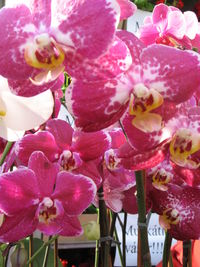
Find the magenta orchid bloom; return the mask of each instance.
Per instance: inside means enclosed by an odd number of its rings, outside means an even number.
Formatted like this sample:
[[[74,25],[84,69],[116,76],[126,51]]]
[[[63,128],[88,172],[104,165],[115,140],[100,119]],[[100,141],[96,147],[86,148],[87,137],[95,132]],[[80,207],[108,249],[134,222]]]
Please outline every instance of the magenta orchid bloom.
[[[114,37],[115,33],[120,17],[120,10],[122,18],[131,15],[135,10],[135,5],[131,4],[128,0],[99,0],[98,3],[94,0],[75,1],[69,0],[56,1],[42,0],[37,0],[33,1],[22,1],[18,4],[11,4],[11,7],[7,6],[1,9],[0,14],[0,31],[1,43],[0,48],[1,60],[0,74],[9,79],[13,80],[17,80],[18,88],[20,92],[20,86],[22,81],[26,81],[28,89],[34,89],[29,80],[35,85],[41,85],[56,80],[65,68],[70,73],[67,61],[68,54],[76,52],[79,58],[85,57],[89,59],[93,59],[98,57],[106,51]],[[39,90],[46,90],[47,84]],[[129,12],[126,12],[126,7],[129,7]]]
[[[112,79],[94,81],[85,83],[83,80],[74,80],[66,92],[66,103],[75,118],[76,126],[81,128],[85,131],[95,131],[107,127],[120,119],[123,127],[127,135],[128,140],[132,147],[144,152],[147,148],[154,147],[166,139],[165,134],[164,127],[167,121],[175,115],[176,111],[176,105],[189,99],[192,95],[194,91],[198,89],[200,82],[199,70],[200,72],[199,55],[191,51],[183,51],[171,47],[160,45],[152,45],[146,48],[132,33],[121,31],[116,34],[128,47],[132,55],[132,65],[127,71]]]
[[[187,11],[183,13],[178,9],[174,7],[163,4],[155,5],[154,11],[153,9],[152,17],[146,17],[144,21],[144,25],[140,29],[140,38],[147,46],[154,43],[158,43],[166,45],[175,46],[182,44],[182,45],[187,47],[190,43],[190,40],[194,39],[198,31],[198,20],[195,13],[191,11]]]
[[[31,234],[36,228],[48,235],[57,234],[67,236],[81,235],[82,230],[77,216],[81,214],[92,202],[96,193],[96,187],[92,180],[82,175],[77,175],[64,171],[59,172],[59,165],[55,163],[51,163],[42,152],[34,152],[31,156],[28,164],[28,168],[21,168],[12,172],[1,174],[0,179],[0,211],[6,215],[4,223],[0,228],[0,240],[4,242],[12,242],[23,238]]]
[[[200,217],[200,189],[187,186],[180,186],[170,184],[172,185],[168,185],[168,191],[163,191],[154,189],[150,194],[153,205],[153,211],[160,215],[160,223],[164,228],[168,230],[171,236],[176,239],[181,240],[199,239],[200,235],[200,231],[198,226]]]
[[[28,134],[21,139],[18,143],[15,150],[17,156],[21,163],[27,165],[30,156],[34,151],[38,150],[43,152],[50,161],[60,163],[60,169],[79,174],[80,173],[87,176],[91,177],[95,182],[98,187],[101,182],[101,177],[98,170],[98,165],[101,161],[105,151],[110,148],[111,140],[109,134],[104,131],[100,131],[92,133],[85,133],[78,131],[74,131],[70,125],[66,122],[62,120],[58,119],[54,119],[48,121],[46,125],[46,130],[39,132],[35,134]]]

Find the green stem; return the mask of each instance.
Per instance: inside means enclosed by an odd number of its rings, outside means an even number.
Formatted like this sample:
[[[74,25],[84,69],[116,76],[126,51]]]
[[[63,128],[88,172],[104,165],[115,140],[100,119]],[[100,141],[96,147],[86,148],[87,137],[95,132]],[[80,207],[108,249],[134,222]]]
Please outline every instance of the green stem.
[[[141,231],[137,231],[140,233],[141,243],[141,253],[144,266],[145,267],[151,267],[151,260],[149,248],[148,239],[147,225],[146,218],[146,212],[145,195],[142,171],[137,171],[135,172],[136,178],[137,196],[138,212],[138,223],[140,230]]]
[[[99,267],[99,242],[100,244],[99,240],[96,240],[95,255],[95,262],[94,267]],[[99,225],[99,210],[98,208],[97,215],[97,222]]]
[[[191,240],[186,240],[188,241],[183,241],[183,267],[190,267],[191,263],[189,259],[190,258],[191,248]]]
[[[173,264],[172,255],[170,250],[170,252],[169,265],[169,267],[174,267]]]
[[[107,211],[104,199],[103,198],[103,189],[102,187],[98,190],[99,200],[99,216],[100,230],[100,234],[101,238],[107,238],[109,235],[109,225],[108,220]],[[110,241],[108,240],[105,240],[101,241],[101,255],[102,267],[108,267],[109,265],[109,261],[110,245]]]
[[[33,235],[30,235],[29,240],[29,259],[31,259],[33,252]],[[31,261],[29,264],[29,267],[33,267],[33,263]]]
[[[50,247],[50,243],[46,248],[44,258],[42,267],[47,267],[47,264]],[[53,237],[51,236],[50,235],[48,241]]]
[[[163,254],[162,267],[168,267],[168,263],[170,258],[170,250],[172,241],[172,237],[170,235],[168,231],[167,230],[165,237],[164,247]]]
[[[9,152],[13,144],[13,142],[8,141],[2,155],[0,161],[0,166],[2,166],[2,163],[3,165],[5,159]]]
[[[33,255],[27,262],[26,264],[28,265],[29,264],[34,261],[35,258],[41,253],[43,249],[53,242],[58,238],[58,235],[55,236],[48,241],[44,243],[43,244]]]
[[[54,241],[54,267],[58,267],[58,239],[57,237]]]

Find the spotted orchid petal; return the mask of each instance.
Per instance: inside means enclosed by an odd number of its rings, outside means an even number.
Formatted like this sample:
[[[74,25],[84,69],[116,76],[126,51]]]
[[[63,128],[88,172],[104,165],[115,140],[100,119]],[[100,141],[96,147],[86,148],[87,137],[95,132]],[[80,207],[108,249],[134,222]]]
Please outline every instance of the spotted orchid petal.
[[[165,228],[167,227],[170,234],[176,239],[181,240],[198,239],[200,234],[199,230],[196,226],[198,222],[200,214],[199,199],[199,189],[187,186],[183,186],[169,185],[167,191],[153,190],[150,195],[153,202],[153,208],[155,212],[161,215],[160,221]]]
[[[66,92],[66,103],[69,109],[73,114],[76,122],[76,126],[81,128],[85,131],[97,131],[103,128],[105,128],[117,121],[119,119],[127,105],[128,98],[129,92],[132,88],[131,82],[123,76],[121,78],[105,81],[107,82],[102,81],[89,83],[84,83],[80,80],[74,81],[72,83]]]
[[[25,79],[31,76],[33,70],[30,66],[26,64],[24,56],[23,47],[28,37],[33,35],[34,30],[35,32],[35,27],[32,23],[32,17],[29,9],[24,5],[22,5],[15,8],[2,8],[0,11],[0,39],[1,37],[0,51],[2,51],[0,57],[1,64],[0,69],[0,74],[8,78],[15,79],[17,76],[17,79]]]
[[[77,175],[63,171],[59,173],[57,177],[55,190],[52,196],[53,199],[62,201],[62,204],[65,211],[68,215],[79,215],[90,205],[94,198],[96,193],[96,187],[93,181],[90,179],[82,175]]]
[[[90,59],[95,58],[106,51],[109,44],[112,40],[119,21],[120,11],[120,7],[116,1],[110,0],[99,0],[98,3],[94,0],[86,0],[82,1],[78,0],[62,0],[60,1],[52,0],[52,23],[51,21],[52,28],[51,32],[59,43],[74,47],[77,52]]]
[[[116,36],[114,40],[106,53],[99,57],[92,60],[84,57],[72,49],[68,49],[66,53],[65,60],[66,71],[73,77],[86,81],[90,80],[98,80],[111,79],[120,74],[124,72],[129,68],[132,63],[132,58],[129,50],[125,43]],[[109,65],[108,63],[109,60]]]
[[[166,46],[160,45],[152,45],[143,50],[143,52],[141,55],[141,60],[143,67],[144,74],[143,75],[143,82],[161,94],[165,99],[178,103],[183,102],[190,98],[195,90],[197,89],[200,81],[198,74],[200,67],[199,62],[199,58],[198,54],[190,51],[183,51]],[[188,74],[190,78],[188,80]]]
[[[42,86],[38,85],[36,86],[32,83],[30,79],[22,80],[17,80],[9,79],[8,82],[9,87],[11,91],[12,92],[17,95],[21,96],[28,97],[34,96],[43,92],[49,89],[50,90],[53,92],[54,92],[61,87],[63,83],[58,79],[48,83],[49,84],[43,84]]]

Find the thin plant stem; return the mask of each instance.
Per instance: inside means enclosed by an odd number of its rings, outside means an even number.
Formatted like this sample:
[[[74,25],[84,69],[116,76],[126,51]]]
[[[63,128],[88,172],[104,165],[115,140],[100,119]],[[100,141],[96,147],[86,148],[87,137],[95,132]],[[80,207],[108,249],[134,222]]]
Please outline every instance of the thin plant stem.
[[[2,155],[0,159],[0,165],[1,167],[4,162],[6,157],[10,151],[11,148],[13,144],[13,142],[8,141]]]
[[[34,261],[35,258],[41,253],[43,249],[53,242],[54,242],[54,240],[58,238],[58,235],[55,236],[48,241],[44,243],[43,244],[32,256],[27,262],[26,264],[28,265],[29,264]]]
[[[95,262],[94,267],[99,267],[99,242],[100,244],[99,240],[96,240],[95,255]],[[98,208],[97,215],[97,222],[99,225],[99,210]]]
[[[142,171],[137,171],[135,172],[136,178],[137,196],[138,212],[138,224],[140,231],[137,232],[140,234],[141,242],[141,254],[144,267],[151,267],[151,260],[149,248],[148,239],[147,225],[146,218],[146,213],[145,194],[143,180],[143,176]]]
[[[106,238],[109,236],[109,226],[107,212],[105,202],[103,198],[103,189],[102,187],[98,190],[99,202],[99,215],[100,231],[100,235],[101,239],[104,239],[104,240],[101,240],[101,255],[102,267],[108,267],[109,265],[110,246],[110,241],[105,239]]]
[[[117,215],[118,214],[110,211],[111,223],[110,232],[110,236],[113,237],[115,227]]]
[[[190,260],[191,246],[191,240],[185,240],[187,241],[183,241],[183,267],[192,267],[190,266],[191,262]]]
[[[165,238],[163,253],[162,266],[163,267],[168,267],[168,265],[170,257],[170,250],[172,241],[172,237],[170,235],[168,231],[166,231]]]
[[[58,239],[57,237],[54,241],[54,267],[58,267]]]
[[[44,258],[42,267],[47,267],[48,258],[50,247],[50,243],[46,248]],[[49,236],[48,241],[53,237],[51,236]],[[43,241],[43,238],[42,239]]]
[[[124,266],[126,266],[126,234],[127,218],[127,214],[125,211],[124,216],[124,222],[122,230],[122,244],[123,250],[122,248],[123,254],[123,258]]]
[[[115,238],[117,242],[117,247],[120,259],[121,265],[123,267],[127,267],[125,266],[124,266],[123,257],[120,245],[119,239],[116,228],[115,228],[114,232]]]
[[[32,257],[33,253],[33,235],[30,235],[29,240],[29,261]],[[29,267],[33,267],[33,263],[31,260],[29,263]]]

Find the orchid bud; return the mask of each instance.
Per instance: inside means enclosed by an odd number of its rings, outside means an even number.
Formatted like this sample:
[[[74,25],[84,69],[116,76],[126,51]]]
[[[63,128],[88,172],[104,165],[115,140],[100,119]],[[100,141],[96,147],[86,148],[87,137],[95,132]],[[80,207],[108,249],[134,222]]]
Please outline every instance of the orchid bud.
[[[84,233],[88,240],[98,240],[100,237],[100,231],[99,224],[97,222],[93,221],[89,221],[87,224],[83,225]]]
[[[10,259],[12,266],[13,267],[25,267],[26,265],[26,261],[27,263],[28,256],[27,252],[25,248],[21,246],[16,246],[16,247],[12,254],[11,255]]]

